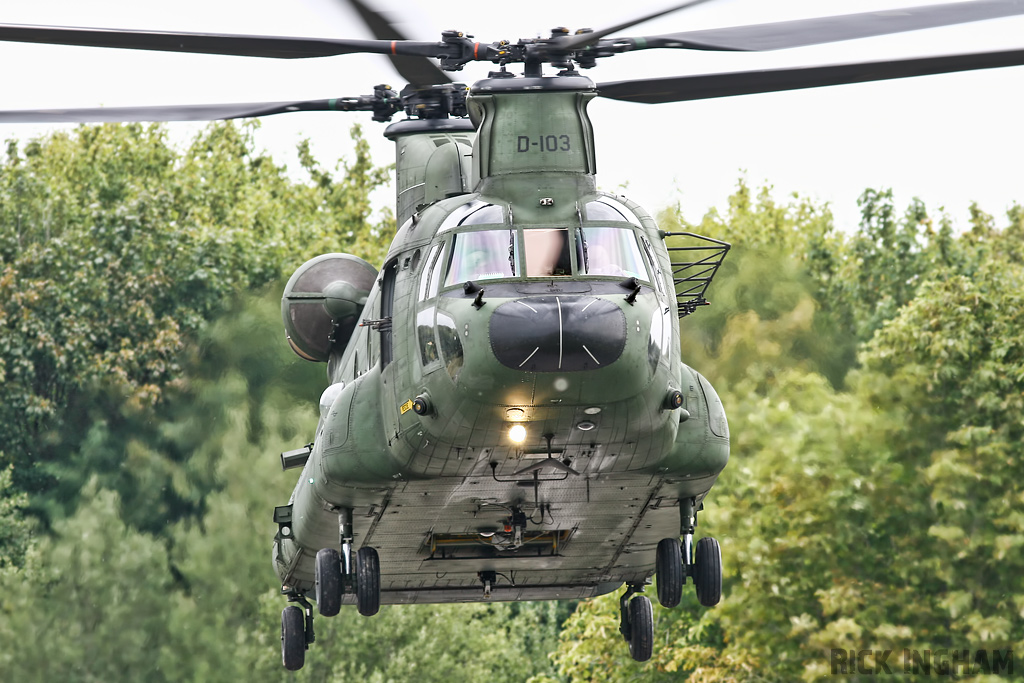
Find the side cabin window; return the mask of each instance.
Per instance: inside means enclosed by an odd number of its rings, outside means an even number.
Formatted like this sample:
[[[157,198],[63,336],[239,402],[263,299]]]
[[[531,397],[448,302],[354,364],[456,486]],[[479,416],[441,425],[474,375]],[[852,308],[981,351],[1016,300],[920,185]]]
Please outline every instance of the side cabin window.
[[[583,263],[581,270],[589,275],[625,277],[635,277],[641,280],[651,280],[643,261],[635,233],[628,228],[606,227],[583,227],[581,233],[577,233],[577,239],[582,243]]]
[[[380,326],[380,354],[382,370],[388,366],[393,359],[393,341],[392,324],[395,293],[395,284],[399,265],[397,259],[384,266],[381,286],[380,319],[388,321]]]
[[[508,229],[496,229],[460,233],[455,235],[450,252],[446,278],[444,285],[449,286],[463,282],[512,277],[517,276],[515,231]]]

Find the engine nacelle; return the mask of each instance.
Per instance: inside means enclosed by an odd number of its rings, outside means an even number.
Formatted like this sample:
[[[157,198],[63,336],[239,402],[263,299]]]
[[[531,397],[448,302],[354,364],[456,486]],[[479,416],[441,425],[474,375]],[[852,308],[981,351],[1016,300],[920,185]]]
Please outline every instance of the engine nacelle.
[[[306,262],[295,271],[286,285],[282,300],[282,315],[287,338],[293,351],[304,359],[326,363],[334,343],[344,346],[357,325],[359,316],[377,276],[377,271],[371,264],[354,255],[333,253],[318,256]]]

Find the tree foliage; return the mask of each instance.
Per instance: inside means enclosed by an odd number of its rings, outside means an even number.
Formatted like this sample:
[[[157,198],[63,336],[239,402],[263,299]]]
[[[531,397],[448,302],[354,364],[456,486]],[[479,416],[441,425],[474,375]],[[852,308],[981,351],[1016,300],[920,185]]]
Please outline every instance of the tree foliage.
[[[188,339],[229,305],[235,295],[280,279],[319,249],[330,251],[356,250],[372,260],[383,252],[378,243],[391,221],[372,223],[368,194],[386,178],[386,169],[374,168],[358,128],[354,129],[355,162],[343,166],[340,180],[321,168],[306,148],[301,160],[314,179],[306,184],[290,180],[284,169],[254,150],[251,125],[212,124],[181,154],[171,147],[161,126],[123,125],[85,126],[28,143],[23,152],[11,142],[0,168],[0,411],[0,438],[20,489],[43,493],[71,476],[58,495],[32,501],[35,508],[76,502],[67,492],[80,486],[92,466],[68,465],[69,454],[77,451],[83,433],[101,471],[119,466],[121,448],[104,450],[105,426],[96,419],[98,402],[115,421],[145,422],[182,375],[181,356]]]

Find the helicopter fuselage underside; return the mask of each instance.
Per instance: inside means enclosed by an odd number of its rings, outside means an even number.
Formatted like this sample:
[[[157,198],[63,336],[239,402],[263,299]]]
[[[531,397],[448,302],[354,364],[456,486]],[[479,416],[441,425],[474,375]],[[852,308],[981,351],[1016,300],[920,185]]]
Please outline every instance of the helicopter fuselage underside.
[[[658,475],[643,474],[551,481],[553,477],[543,474],[536,490],[545,510],[535,505],[532,477],[522,476],[523,485],[496,482],[482,461],[480,475],[464,478],[445,477],[397,484],[380,495],[380,503],[354,508],[356,543],[378,548],[381,556],[381,603],[389,604],[484,601],[479,572],[495,571],[499,578],[488,599],[496,601],[579,599],[607,593],[624,583],[642,583],[652,572],[656,544],[663,538],[678,535],[679,509],[674,488]],[[530,536],[542,531],[568,531],[565,543],[527,542],[516,550],[504,550],[494,545],[509,514],[499,503],[518,503],[535,519],[547,522],[526,532]],[[306,548],[295,547],[286,584],[310,590],[313,582],[313,563],[317,542]],[[337,547],[337,516],[325,511],[321,519],[324,547]],[[467,539],[447,545],[431,541],[476,534],[475,548]],[[710,487],[711,481],[693,482],[699,488]],[[354,593],[343,598],[349,605],[355,602]]]

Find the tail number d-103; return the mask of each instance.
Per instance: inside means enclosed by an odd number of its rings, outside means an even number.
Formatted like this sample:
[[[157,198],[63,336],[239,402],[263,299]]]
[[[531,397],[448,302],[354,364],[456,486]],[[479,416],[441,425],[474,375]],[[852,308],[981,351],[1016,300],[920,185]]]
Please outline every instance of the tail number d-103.
[[[524,136],[518,136],[517,143],[517,151],[521,153],[531,151],[554,152],[566,152],[571,151],[571,143],[569,135],[564,134],[560,135],[541,135],[536,137]]]

